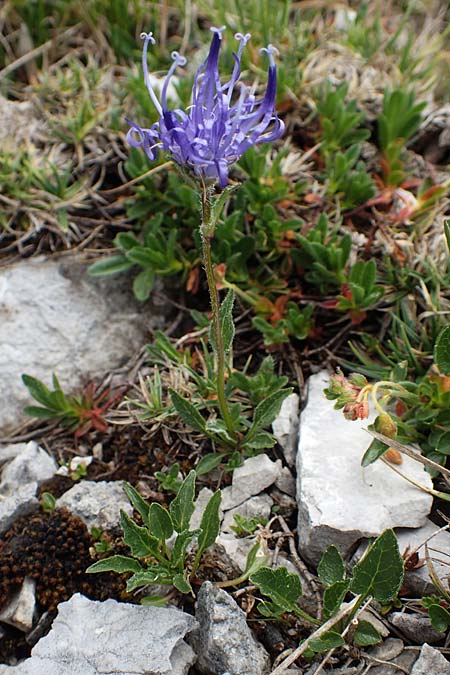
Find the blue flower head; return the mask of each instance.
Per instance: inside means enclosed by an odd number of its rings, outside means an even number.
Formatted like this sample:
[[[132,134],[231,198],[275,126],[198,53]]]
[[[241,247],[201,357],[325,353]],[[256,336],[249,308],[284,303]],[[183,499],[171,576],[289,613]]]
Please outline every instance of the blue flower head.
[[[264,97],[257,99],[252,89],[239,82],[242,51],[251,36],[238,33],[234,36],[239,42],[238,54],[233,54],[235,63],[230,80],[221,85],[218,64],[223,28],[212,28],[213,35],[208,56],[196,73],[192,91],[192,103],[186,111],[178,109],[170,110],[167,105],[167,91],[170,80],[177,67],[186,65],[186,59],[177,52],[172,53],[173,63],[163,83],[160,102],[151,84],[147,64],[147,52],[149,43],[156,44],[152,34],[141,33],[144,43],[142,60],[145,82],[150,96],[159,114],[159,121],[150,128],[143,128],[127,119],[131,126],[127,135],[127,141],[132,147],[142,147],[150,159],[154,160],[160,150],[168,152],[176,163],[191,170],[198,178],[210,183],[218,182],[222,188],[227,185],[229,167],[239,159],[248,148],[259,143],[274,141],[283,134],[284,125],[275,112],[276,84],[276,67],[273,55],[277,50],[271,45],[261,50],[267,54],[269,61],[267,88]],[[238,93],[233,95],[238,86]]]

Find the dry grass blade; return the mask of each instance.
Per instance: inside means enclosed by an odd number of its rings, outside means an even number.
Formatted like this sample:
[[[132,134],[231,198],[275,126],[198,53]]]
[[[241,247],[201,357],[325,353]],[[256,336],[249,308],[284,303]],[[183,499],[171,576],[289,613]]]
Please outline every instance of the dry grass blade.
[[[450,479],[450,470],[433,461],[422,455],[417,451],[410,448],[395,440],[375,431],[367,429],[368,433],[380,441],[419,462],[428,467],[437,471],[443,475],[446,479]]]

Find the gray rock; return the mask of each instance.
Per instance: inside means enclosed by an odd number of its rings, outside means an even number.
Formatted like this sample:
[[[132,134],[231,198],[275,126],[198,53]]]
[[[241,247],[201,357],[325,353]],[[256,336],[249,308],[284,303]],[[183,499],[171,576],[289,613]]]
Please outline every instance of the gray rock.
[[[118,602],[111,599],[104,602],[92,601],[77,593],[67,602],[61,603],[50,633],[40,640],[32,650],[31,657],[15,667],[0,672],[15,675],[98,675],[107,673],[117,675],[187,675],[188,670],[195,661],[195,654],[183,640],[184,636],[196,626],[195,618],[174,608],[146,607]]]
[[[424,643],[418,658],[411,671],[411,675],[450,675],[450,664],[438,650]]]
[[[371,649],[368,650],[371,656],[377,659],[385,661],[390,661],[396,658],[403,652],[404,648],[404,644],[402,640],[398,638],[388,638],[380,644],[375,646]]]
[[[209,675],[262,675],[269,671],[270,659],[265,649],[254,638],[247,624],[245,614],[238,606],[234,599],[228,593],[209,582],[204,582],[200,590],[197,602],[196,617],[200,624],[199,629],[192,634],[191,640],[198,657],[196,668],[202,673]]]
[[[228,510],[241,504],[252,496],[259,494],[274,483],[280,475],[281,469],[281,461],[272,462],[266,454],[261,454],[256,456],[246,459],[242,465],[233,471],[232,485],[222,490],[222,506],[223,510]]]
[[[8,529],[17,518],[28,515],[38,504],[36,493],[39,485],[53,476],[57,469],[56,461],[33,441],[24,446],[20,443],[20,449],[13,459],[4,465],[0,478],[0,536]]]
[[[231,526],[235,526],[236,522],[234,519],[234,515],[238,514],[246,518],[251,518],[258,517],[267,520],[269,519],[273,502],[272,498],[266,494],[262,494],[252,497],[233,509],[226,511],[221,528],[223,532],[231,532]]]
[[[213,495],[213,491],[206,487],[203,487],[200,491],[197,498],[195,502],[195,507],[190,522],[190,529],[193,530],[199,528],[203,514],[207,505],[209,501]],[[220,506],[219,513],[219,517],[222,518],[222,509]]]
[[[20,453],[6,465],[1,474],[1,479],[2,485],[6,483],[20,485],[27,483],[36,482],[39,484],[49,479],[54,475],[58,468],[57,464],[53,458],[49,456],[47,452],[38,446],[36,442],[30,441]]]
[[[161,320],[148,305],[144,309],[133,298],[127,279],[91,279],[85,274],[86,264],[73,258],[60,260],[38,256],[0,269],[0,369],[2,376],[0,383],[0,428],[4,434],[24,419],[23,406],[33,402],[20,377],[25,372],[49,385],[52,371],[56,373],[64,390],[70,392],[88,379],[100,376],[125,362],[145,340],[147,329],[160,324]]]
[[[339,410],[333,410],[333,404],[324,397],[323,390],[329,381],[326,373],[320,373],[309,378],[308,403],[301,415],[299,449],[297,457],[297,500],[299,509],[298,526],[300,552],[310,563],[317,564],[328,545],[335,544],[345,556],[358,539],[377,536],[387,528],[400,526],[405,527],[420,527],[425,523],[432,504],[432,497],[409,483],[391,470],[381,460],[365,468],[361,468],[361,458],[372,440],[366,431],[356,422],[347,421]],[[432,487],[431,477],[423,470],[422,465],[405,456],[400,471],[428,488]]]
[[[216,540],[216,544],[222,546],[233,565],[241,572],[245,571],[247,558],[249,552],[256,542],[256,537],[252,536],[239,538],[231,533],[225,533],[221,532]]]
[[[27,447],[27,443],[17,443],[6,445],[0,446],[0,466],[9,461],[13,459],[19,454]]]
[[[298,443],[298,434],[299,424],[298,420],[299,414],[299,398],[298,394],[292,393],[284,399],[280,411],[278,415],[272,424],[272,431],[274,436],[283,450],[286,461],[290,467],[294,467]]]
[[[2,607],[0,611],[0,621],[15,627],[24,632],[28,632],[32,627],[36,602],[35,593],[36,581],[26,576],[20,590],[14,594],[7,604]]]
[[[418,597],[435,593],[435,588],[430,579],[425,561],[425,552],[423,544],[426,540],[435,573],[446,589],[449,585],[450,571],[448,563],[450,556],[450,533],[446,531],[439,531],[438,525],[427,519],[425,525],[420,528],[412,529],[401,528],[396,531],[400,551],[403,555],[409,546],[409,554],[420,546],[418,552],[421,566],[416,569],[406,571],[404,585],[410,595]]]
[[[288,467],[282,467],[279,475],[275,482],[275,486],[282,492],[286,494],[295,498],[296,496],[296,481],[294,477]]]
[[[425,642],[434,644],[444,639],[446,634],[436,630],[432,625],[428,616],[423,616],[416,614],[410,614],[402,612],[394,612],[389,615],[389,621],[410,640],[420,644]]]
[[[115,527],[119,524],[120,510],[124,510],[128,515],[132,515],[133,509],[124,492],[120,481],[108,481],[96,482],[83,480],[70,489],[57,500],[56,504],[57,508],[65,507],[84,521],[89,530],[94,526],[106,531]]]

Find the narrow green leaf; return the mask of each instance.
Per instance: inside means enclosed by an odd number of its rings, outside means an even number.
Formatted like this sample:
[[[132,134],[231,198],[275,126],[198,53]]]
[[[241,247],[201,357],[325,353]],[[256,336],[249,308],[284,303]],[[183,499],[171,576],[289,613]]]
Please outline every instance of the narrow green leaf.
[[[253,417],[252,425],[244,440],[248,442],[256,433],[258,431],[271,424],[279,412],[284,399],[294,390],[291,388],[287,388],[273,393],[263,400],[256,406]]]
[[[166,606],[170,596],[157,595],[151,595],[145,596],[140,599],[140,604],[146,606],[151,606],[162,607]]]
[[[444,220],[444,231],[446,239],[447,245],[449,252],[450,254],[450,219],[446,219],[448,220]]]
[[[51,394],[50,390],[46,386],[46,385],[36,378],[26,374],[22,374],[22,380],[25,385],[28,389],[33,398],[44,406],[51,407]]]
[[[342,557],[336,546],[330,545],[323,554],[318,566],[318,575],[320,580],[325,586],[329,586],[337,582],[345,580],[345,565]]]
[[[186,529],[179,533],[176,539],[171,552],[171,568],[174,569],[184,566],[184,560],[186,552],[187,547],[194,537],[198,537],[200,533],[200,530],[195,530],[191,531]]]
[[[197,476],[205,475],[215,468],[220,465],[226,455],[223,453],[209,453],[203,457],[198,463],[195,468]]]
[[[378,644],[382,641],[382,637],[373,625],[373,624],[368,621],[363,620],[359,620],[357,628],[354,634],[353,641],[355,645],[362,647]]]
[[[196,472],[192,470],[181,485],[177,495],[170,505],[169,510],[175,530],[180,533],[184,530],[188,529],[191,517],[194,510],[194,502],[195,488]]]
[[[153,290],[154,284],[155,276],[152,270],[144,269],[136,276],[133,282],[133,291],[136,298],[140,301],[144,301],[148,299],[152,290]]]
[[[312,639],[308,644],[309,648],[313,650],[314,652],[319,653],[325,652],[343,645],[345,642],[341,635],[334,631],[330,630],[323,635],[317,638]]]
[[[171,400],[178,414],[184,422],[197,431],[205,432],[205,421],[200,413],[194,405],[182,397],[174,390],[170,389]]]
[[[222,333],[223,349],[226,354],[230,352],[234,338],[235,330],[233,318],[234,292],[230,288],[225,298],[221,304],[220,311],[220,320]]]
[[[268,556],[264,553],[258,541],[250,550],[247,556],[245,569],[244,573],[247,578],[254,574],[258,570],[264,566],[268,559]]]
[[[388,446],[384,443],[377,439],[374,439],[370,444],[363,456],[361,463],[361,467],[366,467],[377,460],[381,456],[388,450]]]
[[[397,539],[392,529],[388,529],[380,535],[368,549],[361,561],[355,565],[353,572],[353,578],[350,585],[350,590],[356,594],[360,594],[365,597],[371,595],[382,604],[386,604],[395,598],[402,584],[404,575],[404,565],[403,560],[399,552]]]
[[[98,573],[111,571],[117,573],[132,572],[136,573],[142,570],[140,563],[136,560],[122,555],[116,555],[100,560],[94,563],[87,568],[86,573]]]
[[[302,587],[300,579],[296,574],[291,573],[284,567],[279,567],[274,569],[266,567],[262,567],[250,576],[250,581],[258,587],[263,594],[268,596],[275,604],[281,607],[286,611],[296,611],[297,607],[296,602],[302,594]]]
[[[220,521],[219,512],[221,500],[221,491],[217,490],[213,495],[208,502],[205,509],[201,520],[200,527],[201,533],[198,537],[198,557],[205,550],[215,542],[220,530]]]
[[[124,481],[122,485],[124,491],[128,499],[133,507],[141,516],[144,523],[148,526],[149,522],[148,518],[149,514],[149,510],[150,506],[130,483]]]
[[[122,509],[120,515],[120,523],[124,533],[124,542],[130,548],[132,555],[138,558],[144,558],[153,554],[158,551],[158,540],[150,534],[147,528],[138,526]]]
[[[446,326],[437,338],[434,351],[434,360],[439,370],[443,375],[450,376],[450,326]]]
[[[25,414],[40,419],[52,419],[60,417],[64,414],[60,411],[50,410],[52,409],[36,406],[26,406],[23,410]]]
[[[133,267],[133,263],[127,260],[126,256],[120,255],[114,255],[94,263],[88,267],[87,271],[90,276],[95,277],[110,275],[116,274],[130,269]]]
[[[158,503],[155,502],[150,505],[148,520],[149,527],[152,534],[154,536],[160,541],[165,541],[171,537],[173,533],[173,525],[171,517],[167,510]]]

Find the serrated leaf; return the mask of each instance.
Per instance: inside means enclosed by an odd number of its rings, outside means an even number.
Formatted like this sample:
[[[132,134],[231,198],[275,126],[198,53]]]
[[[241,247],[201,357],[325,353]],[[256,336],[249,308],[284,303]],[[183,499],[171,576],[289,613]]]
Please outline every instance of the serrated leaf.
[[[185,594],[192,593],[192,589],[191,585],[189,581],[183,573],[178,573],[173,576],[173,584],[180,592]]]
[[[180,533],[184,530],[188,529],[191,517],[194,510],[195,481],[196,477],[196,473],[193,469],[188,475],[181,485],[177,495],[170,505],[169,510],[175,530]]]
[[[227,294],[221,304],[219,310],[219,314],[223,349],[225,354],[229,352],[232,346],[235,331],[233,319],[233,315],[234,293],[232,289],[229,289]],[[216,337],[214,331],[214,326],[211,322],[209,333],[209,340],[214,351],[217,351]]]
[[[323,635],[319,637],[313,639],[309,641],[308,645],[314,652],[319,653],[325,652],[343,645],[345,642],[341,635],[334,631],[330,630]]]
[[[262,594],[266,595],[277,605],[287,611],[296,611],[297,607],[296,602],[298,598],[302,595],[302,587],[300,579],[296,574],[291,573],[284,567],[280,567],[273,569],[266,567],[262,567],[250,576],[250,581],[258,587]]]
[[[149,523],[148,518],[150,506],[130,483],[124,481],[122,485],[124,491],[128,499],[135,510],[141,515],[143,521],[147,526]]]
[[[171,517],[168,511],[158,503],[154,502],[150,506],[148,517],[148,522],[151,533],[160,541],[165,541],[171,537],[173,533],[173,525]]]
[[[323,599],[324,615],[327,619],[337,612],[341,605],[348,590],[350,580],[343,580],[341,581],[337,581],[326,588],[324,592]]]
[[[450,376],[450,326],[446,326],[437,339],[434,350],[434,360],[439,370],[443,375]]]
[[[329,586],[337,582],[345,580],[345,565],[342,557],[336,546],[330,545],[323,554],[318,566],[318,575],[320,580],[325,586]]]
[[[120,524],[124,533],[124,542],[130,548],[132,555],[138,558],[144,558],[158,551],[158,540],[150,534],[147,528],[138,525],[121,509],[120,516]]]
[[[294,390],[291,388],[287,388],[273,393],[263,400],[256,406],[253,417],[252,424],[243,442],[249,442],[256,433],[271,424],[279,412],[284,399]]]
[[[445,632],[450,624],[450,613],[447,609],[436,603],[428,607],[428,611],[431,623],[434,628],[440,632]]]
[[[373,624],[368,621],[363,620],[359,620],[357,628],[354,634],[353,641],[355,645],[362,647],[378,644],[382,641],[382,637],[373,625]]]
[[[142,570],[140,563],[136,560],[122,555],[115,555],[98,561],[94,563],[87,568],[86,573],[98,573],[111,571],[118,573],[132,572],[136,573]]]
[[[184,422],[197,431],[205,432],[205,421],[200,413],[194,405],[182,397],[175,391],[171,389],[170,392],[172,402],[178,414]]]
[[[214,543],[220,531],[220,521],[219,512],[221,500],[221,493],[219,489],[213,495],[208,502],[204,511],[200,524],[201,533],[198,537],[198,551],[197,556],[200,556],[202,552]]]
[[[395,598],[402,584],[404,575],[404,565],[403,560],[399,552],[397,539],[392,529],[388,529],[380,535],[368,549],[361,561],[355,565],[353,572],[353,578],[350,585],[350,589],[353,593],[365,596],[371,595],[382,604],[386,604]]]

